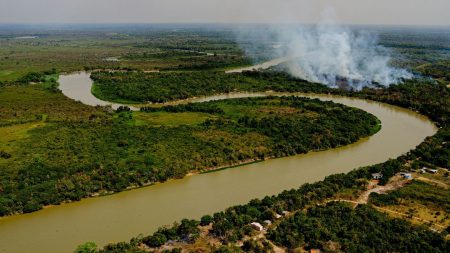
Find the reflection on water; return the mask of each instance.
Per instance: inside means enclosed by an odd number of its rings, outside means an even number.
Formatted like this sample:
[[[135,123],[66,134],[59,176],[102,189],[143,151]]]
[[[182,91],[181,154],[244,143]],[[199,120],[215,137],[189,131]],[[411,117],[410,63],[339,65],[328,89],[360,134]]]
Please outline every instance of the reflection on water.
[[[304,183],[321,180],[327,175],[349,171],[358,167],[383,162],[390,158],[394,158],[412,149],[426,137],[436,133],[436,128],[427,118],[408,110],[380,103],[349,98],[323,95],[306,95],[324,100],[329,100],[365,110],[379,118],[382,123],[382,129],[375,135],[348,146],[336,149],[271,160],[216,172],[198,175],[104,197],[86,199],[78,202],[50,208],[30,214],[0,219],[0,252],[70,252],[79,244],[86,241],[94,241],[101,245],[114,241],[124,241],[141,233],[146,235],[154,231],[161,225],[166,225],[183,218],[199,218],[202,214],[212,213],[233,205],[246,203],[253,198],[276,194],[284,190],[298,187]],[[79,73],[60,77],[61,88],[66,95],[87,104],[110,104],[99,100],[90,94],[91,81],[86,73]],[[194,102],[246,96],[262,96],[268,93],[223,95],[188,100]]]

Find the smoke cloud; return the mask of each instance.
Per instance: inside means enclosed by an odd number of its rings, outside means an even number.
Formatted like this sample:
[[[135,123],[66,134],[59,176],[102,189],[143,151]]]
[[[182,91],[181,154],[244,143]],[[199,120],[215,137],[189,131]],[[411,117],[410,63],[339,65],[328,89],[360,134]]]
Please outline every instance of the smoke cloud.
[[[344,87],[358,90],[366,86],[372,86],[376,84],[386,86],[413,77],[408,71],[390,66],[390,57],[389,50],[378,44],[377,36],[361,30],[357,31],[343,25],[336,25],[332,13],[325,12],[322,22],[317,25],[278,25],[263,29],[256,29],[246,32],[253,40],[272,45],[271,57],[287,57],[284,67],[293,76],[313,82],[325,84],[331,87]],[[249,46],[248,41],[243,47],[250,55],[259,56],[254,53],[261,52],[261,45],[257,49]]]

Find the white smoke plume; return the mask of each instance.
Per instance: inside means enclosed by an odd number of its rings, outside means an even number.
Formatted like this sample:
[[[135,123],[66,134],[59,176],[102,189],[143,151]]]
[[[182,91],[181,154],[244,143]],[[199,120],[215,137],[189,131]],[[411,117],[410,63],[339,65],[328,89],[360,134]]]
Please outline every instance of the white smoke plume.
[[[294,76],[313,82],[323,83],[331,87],[343,86],[358,90],[366,86],[372,86],[376,83],[385,86],[413,77],[408,71],[389,66],[390,60],[389,51],[378,44],[376,36],[367,32],[353,30],[346,26],[335,24],[329,12],[325,12],[325,16],[320,24],[307,26],[283,25],[272,26],[263,32],[267,34],[262,36],[264,41],[273,41],[276,49],[275,57],[285,57],[289,59],[285,64],[287,71]],[[253,38],[256,32],[252,31]]]

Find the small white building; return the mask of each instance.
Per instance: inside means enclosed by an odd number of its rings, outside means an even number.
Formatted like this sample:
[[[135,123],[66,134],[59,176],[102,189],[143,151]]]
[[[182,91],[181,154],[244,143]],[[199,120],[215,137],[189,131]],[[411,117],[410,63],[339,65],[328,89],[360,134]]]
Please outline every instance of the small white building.
[[[403,178],[408,179],[412,179],[412,177],[413,179],[412,174],[408,173],[404,173],[403,176]]]
[[[279,219],[283,216],[277,213],[275,213],[275,218],[277,219]]]
[[[426,170],[430,173],[436,174],[438,171],[437,169],[428,169]]]
[[[263,231],[264,229],[264,227],[259,223],[257,222],[253,222],[250,224],[252,228],[258,231]]]
[[[382,178],[383,178],[383,174],[381,173],[372,173],[372,179],[378,180]]]
[[[266,220],[263,222],[266,226],[269,226],[273,223],[269,220]]]
[[[282,212],[283,216],[286,216],[290,214],[290,212],[286,211],[284,211]]]

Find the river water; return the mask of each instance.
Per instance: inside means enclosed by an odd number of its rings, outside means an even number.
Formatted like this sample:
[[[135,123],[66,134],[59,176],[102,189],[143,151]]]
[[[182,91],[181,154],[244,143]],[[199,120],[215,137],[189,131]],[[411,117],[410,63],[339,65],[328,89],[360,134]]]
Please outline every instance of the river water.
[[[284,57],[282,58],[276,58],[269,61],[264,62],[259,64],[248,67],[246,67],[238,68],[226,71],[226,73],[240,73],[246,71],[252,71],[262,69],[267,69],[273,66],[275,66],[287,61],[292,58],[290,57]]]
[[[141,233],[147,235],[153,232],[160,226],[170,224],[183,218],[198,218],[202,215],[222,210],[233,205],[245,203],[252,199],[275,194],[287,189],[296,188],[304,183],[322,180],[325,176],[337,173],[346,172],[359,167],[383,162],[390,158],[394,158],[412,149],[426,137],[434,134],[437,129],[427,118],[409,110],[376,102],[342,97],[322,95],[306,95],[362,109],[378,117],[382,123],[382,129],[376,134],[350,145],[336,149],[271,160],[210,173],[191,176],[151,186],[102,197],[85,199],[78,202],[52,207],[33,213],[0,219],[0,252],[32,252],[36,253],[61,252],[71,252],[78,244],[88,241],[94,241],[101,246],[107,243],[127,240]],[[87,73],[76,73],[60,77],[60,88],[66,96],[90,105],[110,103],[97,100],[90,92],[92,83]],[[222,95],[188,100],[194,102],[248,96],[262,96],[268,93]]]

